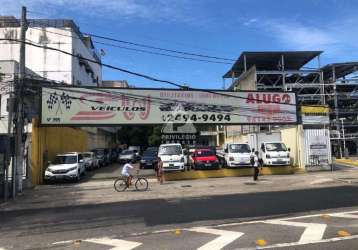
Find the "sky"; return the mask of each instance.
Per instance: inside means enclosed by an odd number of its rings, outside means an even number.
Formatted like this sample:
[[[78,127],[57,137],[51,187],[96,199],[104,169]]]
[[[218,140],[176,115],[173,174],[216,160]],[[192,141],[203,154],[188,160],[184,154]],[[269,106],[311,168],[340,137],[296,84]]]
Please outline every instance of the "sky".
[[[244,51],[322,50],[321,61],[322,65],[334,62],[358,61],[358,14],[358,0],[220,0],[105,0],[50,0],[0,0],[0,15],[14,15],[19,17],[21,6],[27,6],[29,18],[60,18],[73,19],[79,27],[81,31],[147,45],[219,57],[235,59]],[[231,61],[225,61],[227,64],[194,61],[148,54],[116,48],[95,43],[97,50],[103,49],[105,53],[101,60],[105,63],[162,79],[198,88],[219,89],[223,87],[223,76],[231,67]],[[103,80],[127,80],[129,84],[138,87],[171,87],[170,85],[154,82],[109,69],[103,68]],[[318,67],[316,61],[310,66]],[[225,84],[229,85],[230,79]]]

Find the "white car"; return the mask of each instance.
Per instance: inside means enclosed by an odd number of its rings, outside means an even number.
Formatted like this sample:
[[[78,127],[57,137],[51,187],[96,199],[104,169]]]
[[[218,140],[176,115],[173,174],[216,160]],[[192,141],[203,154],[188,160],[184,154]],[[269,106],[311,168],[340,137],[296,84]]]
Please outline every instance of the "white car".
[[[158,153],[158,157],[160,157],[163,163],[163,170],[166,171],[177,171],[175,170],[185,171],[185,158],[181,144],[161,144],[159,148]]]
[[[83,152],[82,154],[84,159],[84,163],[86,170],[88,169],[92,169],[100,167],[99,166],[99,161],[95,156],[93,152]]]
[[[229,143],[224,145],[224,147],[223,154],[221,151],[221,157],[223,162],[225,166],[230,168],[239,167],[251,166],[250,160],[251,152],[250,146],[246,143]]]
[[[286,147],[285,143],[279,142],[264,142],[261,144],[260,151],[260,156],[259,156],[262,160],[263,161],[263,165],[268,166],[286,166],[290,165],[291,161],[290,160],[290,149]]]
[[[47,168],[45,172],[45,180],[56,180],[63,179],[79,181],[81,176],[85,174],[85,168],[84,164],[83,155],[80,153],[72,152],[74,153],[68,153],[60,154],[56,155],[54,162],[49,162],[49,166]]]

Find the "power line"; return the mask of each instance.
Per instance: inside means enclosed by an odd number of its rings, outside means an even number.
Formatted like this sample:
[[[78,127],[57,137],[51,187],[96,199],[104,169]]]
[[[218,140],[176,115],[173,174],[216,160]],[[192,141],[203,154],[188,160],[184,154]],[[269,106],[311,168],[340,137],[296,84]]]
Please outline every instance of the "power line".
[[[210,63],[223,64],[230,65],[233,63],[222,62],[218,61],[214,61],[202,59],[193,58],[189,57],[178,56],[167,54],[150,51],[139,49],[132,48],[118,45],[106,43],[96,41],[92,41],[95,43],[104,45],[118,48],[128,50],[139,52],[156,55],[170,57],[174,58],[183,59],[194,61],[206,62]]]
[[[221,92],[213,91],[213,90],[193,88],[173,82],[173,81],[159,79],[154,77],[132,71],[111,65],[96,61],[96,60],[91,59],[82,57],[81,55],[76,55],[66,51],[51,47],[38,45],[34,43],[28,42],[24,42],[25,44],[36,47],[55,51],[83,60],[91,62],[102,66],[105,67],[116,70],[133,75],[147,79],[152,81],[164,83],[177,87],[181,89],[192,90],[197,91],[201,91],[213,94],[240,99],[248,100],[248,98]],[[298,106],[295,104],[288,103],[282,102],[270,101],[267,103],[272,103],[291,106]],[[0,41],[2,40],[11,41],[16,41],[20,42],[16,39],[5,39],[1,38]],[[253,101],[261,101],[258,99],[252,98]]]
[[[144,95],[134,94],[126,92],[122,92],[118,89],[110,91],[105,89],[100,89],[96,88],[95,91],[104,93],[119,97],[124,96],[129,96],[131,100],[132,99],[137,100],[142,100],[148,97]],[[184,101],[173,99],[164,98],[156,97],[151,96],[151,99],[156,101],[161,104],[170,104],[174,101],[178,103],[184,104],[199,105],[206,106],[210,106],[210,104],[194,102]],[[60,89],[64,91],[67,91],[76,93],[89,94],[93,94],[93,92],[87,92],[80,90],[75,90],[72,88],[68,88],[68,84],[67,84],[63,82],[58,83],[65,86],[52,86],[53,89]],[[238,106],[240,107],[230,105],[231,108],[242,109],[240,110],[248,111],[252,111],[257,112],[257,110],[248,106],[246,107],[242,106]],[[275,113],[284,113],[295,114],[297,113],[289,110],[281,110]],[[80,89],[94,90],[92,89],[94,88],[83,86],[81,86]],[[62,89],[61,87],[66,87],[66,89]],[[52,81],[50,80],[50,82],[54,82]]]
[[[186,57],[182,56],[168,54],[157,52],[140,49],[133,48],[119,45],[115,44],[112,44],[98,41],[92,41],[97,44],[101,44],[107,46],[118,48],[122,49],[127,50],[144,53],[174,58],[179,59],[183,59],[187,60],[203,62],[221,64],[231,65],[233,63],[218,61],[208,60],[190,57]],[[51,31],[46,30],[46,32],[66,37],[69,37],[81,40],[81,38],[74,36],[63,34],[57,32]],[[41,30],[41,29],[33,27],[29,27],[32,29]]]
[[[90,33],[82,32],[82,34],[102,39],[116,42],[135,46],[140,47],[152,49],[179,54],[192,56],[211,59],[221,60],[226,61],[234,62],[237,60],[230,58],[226,58],[222,57],[212,56],[196,53],[186,52],[175,50],[162,48],[144,44],[131,42],[103,36],[97,35]],[[79,37],[74,37],[70,35],[67,35],[52,31],[47,31],[46,29],[46,32],[60,35],[62,36],[71,37],[75,38],[80,39]],[[117,45],[102,43],[104,42],[99,42],[97,41],[96,43],[115,47]],[[34,27],[30,27],[31,29],[35,29],[40,30],[39,28]],[[181,58],[183,57],[174,56],[172,57]],[[167,56],[171,56],[171,55],[163,54],[166,55]],[[191,58],[194,60],[197,58]],[[225,63],[228,64],[233,64],[231,63]],[[121,48],[120,45],[119,48]],[[160,54],[158,55],[164,55]]]
[[[238,113],[225,111],[213,110],[211,110],[207,112],[215,113],[232,115],[236,116],[247,117],[251,117],[267,119],[266,117],[262,116],[254,115],[250,115],[242,113]],[[68,92],[70,92],[86,94],[93,94],[93,92],[89,92],[81,91],[71,90],[71,88],[62,89],[61,87],[47,87],[54,90],[70,91]],[[130,94],[126,93],[120,94],[130,98],[127,99],[136,100],[143,100],[143,98],[138,98],[137,95]],[[168,102],[163,102],[155,100],[152,102],[154,106],[155,105],[168,104]],[[81,98],[70,96],[69,97],[70,99],[74,99],[81,100],[92,101],[90,100],[85,98]],[[112,92],[110,92],[102,90],[98,90],[99,92],[103,92],[112,95],[116,95]],[[186,102],[184,103],[191,104],[197,104],[199,103],[194,103]],[[45,91],[45,93],[51,94],[53,93],[49,92]],[[286,112],[275,112],[278,113],[288,113]],[[170,101],[174,101],[169,99],[168,99]],[[97,101],[93,101],[91,102],[95,102]],[[40,86],[35,86],[38,87]]]
[[[170,52],[180,54],[193,56],[221,60],[230,61],[232,62],[237,60],[230,58],[226,58],[201,54],[195,53],[186,52],[175,50],[162,48],[144,44],[127,41],[98,35],[92,33],[88,33],[84,32],[83,34],[102,39],[127,44],[136,46],[141,47],[159,50],[162,51]]]

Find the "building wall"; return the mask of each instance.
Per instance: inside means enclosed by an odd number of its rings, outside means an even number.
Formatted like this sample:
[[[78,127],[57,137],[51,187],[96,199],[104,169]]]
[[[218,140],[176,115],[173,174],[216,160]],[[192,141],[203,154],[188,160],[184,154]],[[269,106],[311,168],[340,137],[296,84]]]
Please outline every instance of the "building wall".
[[[8,132],[8,119],[7,104],[7,100],[9,96],[9,93],[13,86],[14,74],[17,74],[18,70],[18,64],[14,61],[0,61],[0,73],[5,74],[2,80],[0,80],[0,94],[1,98],[0,109],[0,133],[3,134]]]
[[[256,67],[254,66],[252,66],[249,70],[241,75],[239,79],[239,82],[236,86],[235,84],[234,90],[251,90],[253,91],[257,89],[256,84],[257,81],[256,76]]]
[[[32,180],[32,184],[35,185],[42,184],[44,171],[47,166],[47,162],[53,160],[56,154],[60,153],[69,152],[81,152],[88,151],[88,136],[86,132],[82,130],[76,128],[64,127],[38,127],[38,120],[33,120],[32,136],[31,165],[30,169]]]
[[[39,48],[30,45],[26,45],[26,67],[43,78],[75,85],[80,82],[83,85],[97,86],[97,77],[100,83],[102,80],[101,66],[93,63],[88,63],[94,73],[93,76],[87,71],[84,66],[81,66],[78,59],[69,55],[56,51]],[[33,43],[43,46],[54,48],[75,54],[80,54],[85,58],[95,60],[92,49],[87,47],[83,41],[79,39],[76,33],[69,28],[36,27],[34,28],[29,28],[26,33],[27,39]],[[20,49],[18,43],[3,41],[0,45],[0,60],[12,60],[19,61],[19,53]],[[16,27],[10,27],[8,28],[0,28],[0,38],[5,38],[20,39],[20,28]]]
[[[281,132],[281,136],[282,142],[284,142],[289,149],[290,147],[291,153],[290,151],[291,160],[294,166],[298,167],[303,168],[305,167],[304,154],[304,152],[303,130],[302,125],[301,125],[290,128],[282,129]]]
[[[102,77],[101,66],[98,64],[86,61],[93,72],[93,74],[89,71],[85,65],[81,64],[79,58],[72,57],[72,66],[73,78],[72,80],[75,85],[98,86],[102,83]],[[73,52],[75,55],[80,54],[82,57],[87,58],[94,60],[93,53],[97,53],[92,48],[86,47],[81,39],[73,39],[72,42]],[[72,36],[77,37],[77,35],[72,32]]]
[[[28,45],[26,47],[26,67],[42,77],[57,81],[62,81],[67,83],[71,83],[72,74],[71,69],[71,64],[72,58],[69,56],[59,52],[35,47]],[[71,53],[72,51],[72,39],[70,30],[64,30],[53,28],[41,28],[31,29],[31,28],[27,30],[26,37],[31,42],[42,46],[46,46],[62,50]],[[0,44],[0,60],[12,60],[19,61],[20,46],[18,43],[8,42],[4,41],[4,44]],[[20,39],[20,28],[10,27],[12,28],[0,28],[0,38],[7,38]],[[61,35],[50,33],[48,32],[55,32],[61,34]]]

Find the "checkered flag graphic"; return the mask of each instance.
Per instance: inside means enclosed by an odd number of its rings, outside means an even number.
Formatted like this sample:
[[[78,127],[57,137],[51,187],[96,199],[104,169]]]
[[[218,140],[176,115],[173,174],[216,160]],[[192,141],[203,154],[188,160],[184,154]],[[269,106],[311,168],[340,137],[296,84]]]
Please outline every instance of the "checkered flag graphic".
[[[56,113],[57,114],[59,110],[62,114],[62,110],[61,106],[62,104],[65,108],[67,110],[71,108],[72,101],[69,95],[64,92],[61,93],[63,94],[59,94],[56,92],[50,94],[48,99],[47,101],[47,105],[49,110],[53,110],[57,106]]]
[[[61,103],[65,106],[66,109],[70,109],[71,108],[72,100],[71,100],[69,95],[64,92],[63,92],[60,98],[61,99]]]
[[[53,93],[51,93],[47,101],[47,105],[49,110],[52,110],[54,107],[54,105],[58,104],[59,99],[57,93],[55,92]]]

